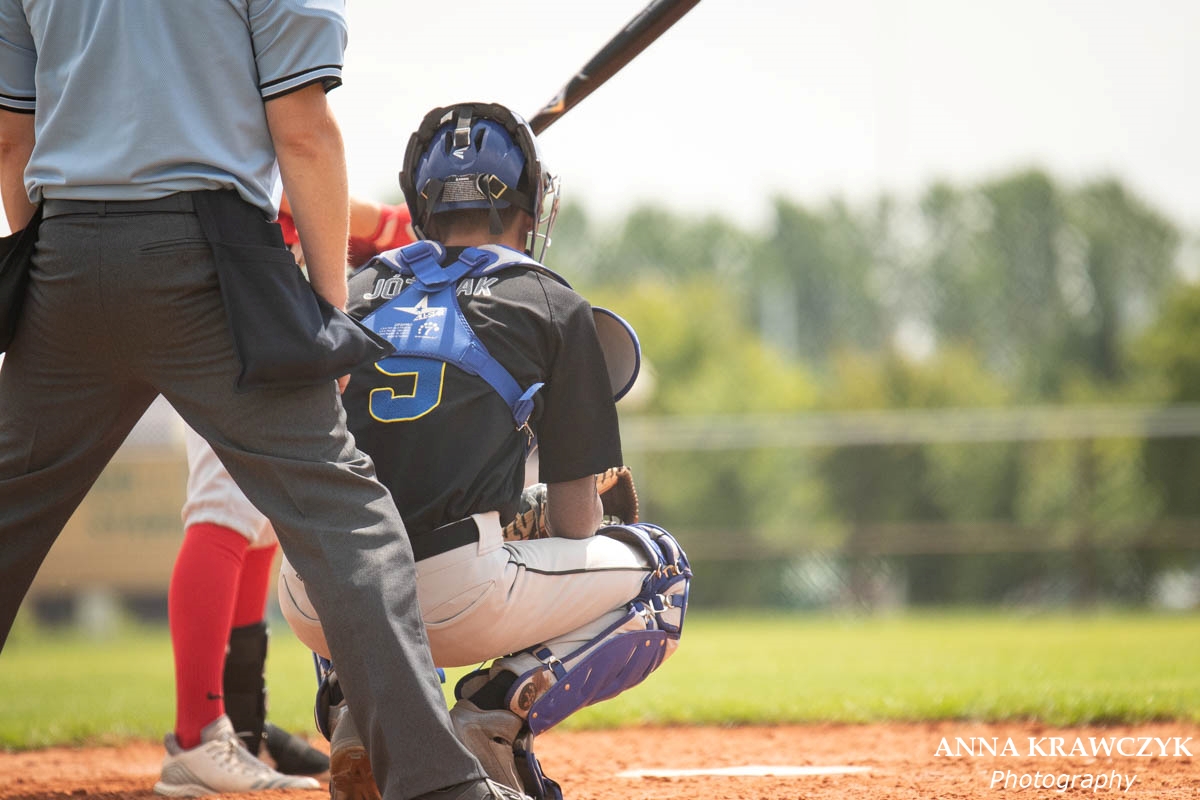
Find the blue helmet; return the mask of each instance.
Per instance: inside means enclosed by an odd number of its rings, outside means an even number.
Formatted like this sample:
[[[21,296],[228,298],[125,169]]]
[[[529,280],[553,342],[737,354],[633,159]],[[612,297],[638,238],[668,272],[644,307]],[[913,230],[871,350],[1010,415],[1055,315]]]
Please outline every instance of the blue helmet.
[[[409,140],[399,181],[412,215],[413,228],[419,237],[425,238],[424,228],[433,214],[466,209],[489,209],[491,232],[499,235],[502,226],[497,210],[514,205],[530,214],[535,223],[526,251],[532,256],[536,239],[543,239],[540,258],[548,245],[558,201],[557,180],[544,169],[536,139],[526,120],[500,104],[463,103],[431,110]]]
[[[525,155],[501,125],[491,120],[476,118],[469,121],[469,128],[455,129],[454,123],[447,123],[438,129],[428,147],[419,157],[415,171],[415,183],[421,190],[428,204],[428,213],[433,214],[449,210],[474,208],[509,207],[512,193],[505,189],[515,189],[520,181],[525,163]],[[444,187],[435,201],[430,196],[430,182],[439,183]],[[527,211],[532,211],[528,204],[518,202]],[[498,191],[497,196],[491,198],[493,185]]]

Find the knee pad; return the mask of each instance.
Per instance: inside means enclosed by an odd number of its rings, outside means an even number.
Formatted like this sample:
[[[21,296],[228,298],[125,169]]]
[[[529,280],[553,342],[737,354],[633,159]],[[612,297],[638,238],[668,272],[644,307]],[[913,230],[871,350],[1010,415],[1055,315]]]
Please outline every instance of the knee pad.
[[[609,536],[637,547],[649,557],[653,570],[643,581],[642,590],[630,605],[641,602],[654,617],[655,627],[672,635],[668,637],[668,647],[671,652],[677,646],[685,615],[692,572],[686,555],[675,538],[663,528],[649,523],[607,526],[597,531],[597,535]]]
[[[682,549],[671,535],[657,525],[639,524],[606,526],[596,533],[628,543],[647,555],[653,568],[637,596],[626,607],[626,614],[591,641],[559,660],[544,645],[524,651],[538,660],[540,665],[519,675],[505,697],[510,710],[526,719],[529,731],[537,736],[579,709],[614,696],[640,683],[676,650],[682,630],[692,572]]]

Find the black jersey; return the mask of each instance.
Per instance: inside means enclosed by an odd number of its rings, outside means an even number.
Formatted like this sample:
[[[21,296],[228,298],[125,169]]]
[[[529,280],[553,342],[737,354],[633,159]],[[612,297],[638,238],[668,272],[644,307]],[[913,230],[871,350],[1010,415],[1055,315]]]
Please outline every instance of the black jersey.
[[[389,488],[410,532],[419,533],[478,512],[499,511],[502,525],[514,516],[525,479],[524,465],[529,433],[516,428],[510,407],[486,381],[440,360],[420,359],[420,392],[411,366],[400,369],[392,359],[356,369],[343,397],[349,425],[359,447],[373,458],[379,479]],[[524,267],[513,267],[488,276],[460,280],[456,296],[464,316],[490,354],[505,367],[522,388],[544,381],[528,423],[538,442],[540,481],[554,482],[572,481],[622,463],[617,417],[610,384],[590,305],[581,296],[549,276]],[[403,283],[390,267],[373,261],[350,278],[350,313],[361,319],[400,292]],[[460,249],[448,249],[444,265],[459,255]]]

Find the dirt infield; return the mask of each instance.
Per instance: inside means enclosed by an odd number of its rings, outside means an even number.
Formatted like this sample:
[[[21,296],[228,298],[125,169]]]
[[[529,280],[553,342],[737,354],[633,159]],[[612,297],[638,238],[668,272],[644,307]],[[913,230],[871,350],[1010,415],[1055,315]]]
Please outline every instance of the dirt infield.
[[[545,771],[561,783],[567,800],[832,800],[836,798],[1028,798],[1125,796],[1146,800],[1200,796],[1200,762],[1185,753],[1200,752],[1200,725],[1173,723],[1112,727],[1057,729],[1031,724],[984,725],[967,722],[903,725],[831,725],[737,728],[641,728],[615,732],[553,731],[539,739],[539,753]],[[0,754],[0,800],[81,797],[121,800],[150,799],[162,752],[158,743],[136,743],[116,748],[60,749]],[[319,800],[325,791],[248,794],[262,800]],[[859,770],[816,774],[828,768],[855,768]],[[1080,752],[1098,747],[1098,757]]]

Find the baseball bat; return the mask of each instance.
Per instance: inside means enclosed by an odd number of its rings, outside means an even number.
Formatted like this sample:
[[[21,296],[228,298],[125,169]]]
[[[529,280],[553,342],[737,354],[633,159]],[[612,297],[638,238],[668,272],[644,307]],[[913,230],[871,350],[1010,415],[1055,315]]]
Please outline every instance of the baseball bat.
[[[647,6],[604,45],[559,91],[529,122],[534,133],[538,135],[607,81],[660,36],[701,0],[653,0]]]

